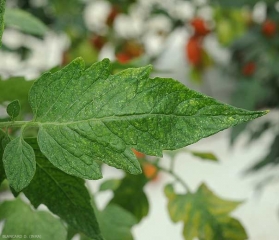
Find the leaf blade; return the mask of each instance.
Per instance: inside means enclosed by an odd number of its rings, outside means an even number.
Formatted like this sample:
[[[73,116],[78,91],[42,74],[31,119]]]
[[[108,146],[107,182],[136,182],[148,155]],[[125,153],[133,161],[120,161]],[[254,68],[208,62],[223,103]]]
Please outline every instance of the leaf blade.
[[[10,116],[12,120],[17,117],[18,117],[18,116],[20,113],[20,109],[21,109],[19,100],[15,100],[10,103],[9,104],[7,107],[7,112],[9,116]]]
[[[229,216],[229,214],[241,203],[239,202],[224,200],[218,197],[203,184],[199,188],[196,193],[189,193],[182,195],[176,194],[172,185],[167,185],[165,188],[165,193],[169,201],[168,204],[168,208],[171,219],[175,222],[181,221],[184,223],[183,234],[184,238],[192,240],[196,237],[200,239],[209,240],[219,239],[222,240],[243,240],[248,238],[243,227],[239,221]]]
[[[149,78],[150,66],[134,69],[127,69],[115,75],[110,75],[110,63],[107,59],[94,64],[84,71],[84,62],[80,59],[76,59],[62,70],[53,74],[47,73],[37,80],[30,90],[29,101],[34,114],[34,120],[39,126],[38,142],[41,150],[48,159],[57,167],[69,174],[89,179],[97,179],[101,177],[101,173],[95,161],[101,161],[111,166],[122,169],[133,174],[141,173],[140,165],[131,150],[132,148],[150,155],[162,156],[162,150],[171,150],[183,147],[239,123],[251,120],[267,113],[265,112],[253,112],[240,109],[224,104],[187,88],[180,83],[171,79]],[[52,154],[55,148],[56,157]]]
[[[27,12],[20,9],[11,9],[7,8],[5,14],[5,25],[10,27],[14,27],[25,33],[32,34],[40,36],[42,36],[46,33],[47,29],[47,27],[37,18],[33,16]]]
[[[3,162],[6,175],[10,185],[18,192],[27,186],[31,181],[35,173],[36,167],[35,156],[34,152],[32,148],[29,144],[25,142],[21,136],[14,139],[8,143],[4,151],[3,158]]]
[[[36,139],[25,139],[32,147],[35,151],[37,168],[36,173],[32,181],[27,188],[24,189],[24,193],[31,202],[36,208],[41,204],[45,204],[52,212],[60,217],[68,223],[72,227],[84,233],[94,239],[98,240],[102,240],[95,214],[90,202],[90,197],[82,179],[68,175],[55,167],[50,163],[40,151]]]
[[[16,199],[12,201],[6,201],[0,204],[0,220],[5,219],[5,224],[1,235],[20,235],[25,236],[36,235],[41,236],[41,238],[57,240],[66,239],[66,230],[61,221],[54,217],[49,213],[45,211],[34,211],[25,203],[21,199]]]

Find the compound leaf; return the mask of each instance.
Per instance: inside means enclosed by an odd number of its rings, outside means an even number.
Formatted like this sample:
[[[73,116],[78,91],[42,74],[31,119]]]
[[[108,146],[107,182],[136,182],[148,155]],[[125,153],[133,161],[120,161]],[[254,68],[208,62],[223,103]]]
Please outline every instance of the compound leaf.
[[[167,185],[165,188],[165,193],[169,201],[168,204],[168,208],[171,219],[175,222],[182,221],[184,224],[183,235],[185,239],[190,240],[197,238],[204,240],[241,240],[248,239],[244,229],[239,221],[229,216],[230,213],[240,204],[239,202],[223,200],[218,197],[203,184],[199,188],[195,194],[189,193],[181,195],[175,193],[172,185]]]
[[[20,106],[19,100],[15,100],[11,102],[7,107],[7,112],[9,116],[10,116],[12,120],[18,116],[20,112],[21,107]]]
[[[90,200],[90,196],[84,184],[85,184],[84,180],[67,174],[58,169],[51,164],[40,151],[36,139],[25,139],[32,147],[34,149],[36,158],[36,173],[32,181],[27,188],[24,189],[24,193],[31,202],[36,208],[41,204],[45,204],[48,207],[50,211],[57,215],[69,224],[73,228],[84,233],[95,240],[100,240],[102,239],[97,221]]]
[[[4,16],[5,10],[6,0],[0,0],[0,48],[2,44],[2,36],[4,29]]]
[[[35,237],[44,239],[61,240],[66,239],[66,235],[67,233],[65,228],[60,220],[56,218],[48,212],[44,211],[35,211],[28,205],[18,198],[12,201],[6,201],[0,204],[0,220],[5,220],[5,224],[3,230],[1,234],[4,239],[6,235],[22,236],[22,238],[33,235]]]
[[[19,192],[29,184],[33,177],[35,173],[36,169],[35,155],[33,150],[31,146],[27,143],[24,140],[20,135],[7,144],[4,151],[3,158],[3,162],[6,175],[7,179],[8,179],[9,183],[15,191]]]
[[[11,27],[13,27],[25,33],[32,34],[40,36],[42,36],[46,33],[47,29],[47,27],[37,18],[33,16],[27,12],[20,9],[11,9],[7,8],[5,14],[5,25]]]
[[[94,64],[85,71],[82,59],[78,58],[61,70],[53,74],[47,73],[41,76],[33,85],[29,94],[29,100],[34,116],[33,122],[38,124],[39,128],[38,137],[38,143],[43,154],[57,167],[69,174],[88,179],[97,179],[101,177],[99,166],[96,161],[101,161],[114,167],[123,169],[130,173],[135,174],[141,173],[140,165],[133,153],[131,148],[150,155],[162,156],[162,150],[167,149],[171,150],[183,147],[234,125],[262,116],[268,112],[253,112],[240,109],[218,102],[216,100],[191,90],[173,79],[149,78],[151,66],[125,70],[114,75],[110,75],[110,63],[108,59]]]

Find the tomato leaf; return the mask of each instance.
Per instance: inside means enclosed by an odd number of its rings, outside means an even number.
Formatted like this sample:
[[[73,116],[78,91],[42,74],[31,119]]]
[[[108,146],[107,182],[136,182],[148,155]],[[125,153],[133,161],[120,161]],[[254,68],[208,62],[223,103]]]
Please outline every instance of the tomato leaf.
[[[6,235],[22,236],[22,238],[33,235],[34,237],[38,236],[38,238],[46,239],[61,240],[66,239],[66,230],[64,226],[60,220],[56,218],[48,212],[44,211],[35,211],[28,205],[18,198],[12,201],[6,201],[0,204],[0,220],[5,220],[5,224],[3,230],[1,234],[4,239]]]
[[[203,152],[191,151],[191,150],[189,151],[193,156],[198,157],[204,160],[214,161],[217,162],[218,160],[218,159],[213,153],[207,152]]]
[[[111,179],[107,180],[101,183],[100,188],[99,186],[99,191],[114,190],[116,190],[119,186],[121,184],[121,180],[119,179]]]
[[[172,150],[186,146],[229,127],[262,116],[268,112],[253,112],[240,109],[224,104],[187,88],[180,83],[171,79],[164,79],[160,78],[150,79],[149,74],[151,70],[151,66],[125,70],[114,75],[110,75],[110,62],[106,59],[93,65],[85,70],[83,61],[79,58],[61,70],[53,74],[47,73],[41,76],[33,85],[29,94],[29,99],[34,115],[33,124],[37,123],[39,127],[38,138],[38,143],[43,154],[58,168],[69,174],[88,179],[96,179],[101,178],[101,172],[96,161],[100,161],[133,174],[141,173],[140,165],[133,153],[131,148],[150,155],[162,156],[162,150],[167,149]]]
[[[35,152],[37,168],[36,173],[32,181],[27,188],[24,189],[24,193],[31,202],[36,208],[41,204],[45,204],[52,212],[60,217],[65,221],[73,228],[84,233],[95,240],[99,240],[103,239],[100,233],[99,227],[90,200],[90,196],[84,184],[84,180],[67,174],[58,169],[51,164],[40,151],[36,139],[25,139],[33,148]]]
[[[230,201],[224,200],[214,195],[214,193],[207,188],[203,183],[199,188],[195,194],[189,193],[182,195],[176,194],[172,185],[167,185],[165,188],[165,193],[169,201],[168,204],[168,208],[171,219],[175,222],[182,221],[184,224],[183,235],[185,239],[190,240],[197,238],[205,240],[243,240],[248,238],[243,227],[239,221],[229,216],[229,215],[241,202]]]
[[[27,144],[21,136],[19,136],[9,142],[5,148],[3,156],[3,161],[4,167],[9,184],[13,187],[15,191],[19,192],[29,184],[33,177],[35,173],[36,169],[35,155],[33,150],[31,146]]]
[[[20,106],[19,100],[15,100],[11,102],[7,107],[7,112],[9,116],[10,116],[12,120],[17,117],[18,117],[18,116],[20,112],[21,107]]]
[[[119,186],[114,192],[114,196],[110,202],[110,204],[115,204],[120,206],[135,216],[138,222],[147,215],[149,211],[149,203],[146,195],[143,189],[144,186],[148,181],[144,175],[143,174],[135,176],[127,174],[122,180],[120,185]]]
[[[137,220],[131,213],[119,206],[114,204],[108,204],[105,209],[98,214],[98,218],[100,223],[100,227],[105,239],[108,240],[132,240],[134,239],[131,232],[131,228],[137,223]]]

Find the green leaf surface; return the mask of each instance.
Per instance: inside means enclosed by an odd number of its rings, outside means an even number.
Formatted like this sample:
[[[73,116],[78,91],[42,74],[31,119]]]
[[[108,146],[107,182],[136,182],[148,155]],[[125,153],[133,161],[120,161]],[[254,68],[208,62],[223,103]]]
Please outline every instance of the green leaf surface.
[[[2,141],[6,142],[4,141],[7,139],[7,135],[1,130],[0,131],[0,186],[1,184],[6,178],[6,176],[4,168],[2,159],[4,151],[4,145],[3,147]]]
[[[218,197],[203,184],[199,188],[195,194],[189,193],[182,195],[175,193],[172,185],[167,185],[165,188],[165,193],[169,201],[168,204],[168,208],[171,219],[175,222],[182,221],[184,224],[183,235],[185,239],[190,240],[197,238],[201,240],[243,240],[248,238],[243,227],[239,221],[229,216],[230,213],[240,204],[239,202],[224,200]]]
[[[109,204],[105,209],[98,214],[98,218],[100,225],[101,230],[106,240],[134,240],[133,236],[131,232],[131,228],[137,223],[137,220],[131,213],[119,206],[114,204]]]
[[[6,0],[0,0],[0,48],[2,44],[2,37],[4,29],[4,16],[5,10]]]
[[[39,36],[43,36],[47,31],[47,27],[37,18],[25,11],[20,9],[14,9],[7,8],[5,14],[5,25],[9,27],[13,27],[25,33],[31,34]]]
[[[13,77],[6,80],[4,80],[0,79],[0,104],[2,104],[5,102],[9,102],[15,100],[13,99],[17,99],[19,100],[21,104],[22,113],[31,112],[31,110],[28,101],[28,93],[34,81],[26,81],[24,78],[20,77]]]
[[[12,201],[6,201],[0,204],[0,220],[5,220],[4,227],[1,234],[3,239],[8,235],[21,235],[24,239],[24,235],[28,237],[32,235],[40,236],[40,240],[41,239],[61,240],[66,239],[66,230],[61,221],[53,216],[49,212],[43,211],[35,211],[28,205],[18,198]]]
[[[99,186],[99,191],[114,190],[116,190],[119,186],[121,184],[121,180],[119,179],[111,179],[107,180],[101,183],[100,188]]]
[[[218,158],[212,153],[208,152],[204,152],[190,151],[190,152],[193,156],[198,157],[204,160],[214,161],[217,162],[218,160]]]
[[[147,215],[149,211],[149,203],[146,195],[143,189],[144,186],[148,181],[144,175],[143,174],[135,176],[127,174],[122,180],[120,185],[114,192],[114,196],[110,202],[110,204],[115,204],[120,206],[135,216],[138,222]]]
[[[114,75],[110,75],[110,62],[106,59],[93,65],[85,71],[83,59],[77,59],[61,70],[53,74],[49,73],[44,74],[35,82],[30,91],[29,99],[34,115],[33,124],[37,123],[39,127],[38,138],[38,143],[43,154],[57,167],[69,174],[88,179],[97,179],[101,177],[99,166],[96,161],[100,161],[133,174],[141,173],[140,165],[131,149],[132,148],[149,155],[162,156],[162,150],[167,149],[172,150],[186,146],[234,125],[262,116],[268,112],[253,112],[240,109],[221,103],[211,98],[191,90],[173,79],[149,78],[151,66],[125,70]]]
[[[45,204],[49,209],[52,212],[57,215],[69,224],[73,228],[84,233],[95,240],[100,240],[102,239],[94,211],[91,205],[89,194],[84,184],[85,184],[84,180],[67,174],[58,169],[51,164],[40,151],[36,139],[25,139],[32,147],[34,149],[36,158],[36,173],[32,181],[27,188],[24,189],[24,193],[31,202],[36,208],[41,204]]]
[[[26,143],[21,136],[19,136],[9,142],[5,148],[3,156],[3,161],[4,167],[9,184],[13,187],[15,191],[19,192],[29,184],[33,177],[35,173],[36,169],[35,155],[33,150],[31,146]]]
[[[12,120],[17,117],[18,117],[19,113],[20,113],[20,109],[21,109],[19,100],[15,100],[11,102],[7,107],[7,112],[9,116],[10,116]]]

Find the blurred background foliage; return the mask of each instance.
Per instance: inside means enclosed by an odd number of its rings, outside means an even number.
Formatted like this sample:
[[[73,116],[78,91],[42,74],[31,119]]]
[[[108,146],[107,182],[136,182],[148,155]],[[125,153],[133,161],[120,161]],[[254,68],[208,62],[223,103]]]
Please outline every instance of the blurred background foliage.
[[[88,65],[104,57],[109,57],[113,61],[113,73],[128,67],[136,67],[148,64],[155,64],[155,71],[170,71],[166,69],[157,68],[156,62],[167,53],[171,37],[177,31],[183,32],[185,36],[183,51],[185,66],[189,67],[187,78],[197,85],[204,84],[206,71],[213,68],[221,74],[223,88],[228,88],[228,102],[233,105],[251,110],[270,109],[278,110],[279,100],[279,1],[271,0],[262,1],[252,0],[195,0],[191,1],[181,0],[150,1],[146,0],[100,0],[96,1],[82,0],[8,0],[8,8],[19,8],[23,11],[14,12],[7,10],[6,17],[6,30],[19,29],[21,42],[17,41],[10,43],[3,38],[3,46],[2,53],[16,54],[24,69],[32,57],[32,44],[28,44],[24,33],[33,35],[32,41],[41,41],[43,48],[44,40],[50,32],[59,36],[63,35],[63,47],[56,59],[56,66],[55,71],[78,56],[82,56]],[[266,120],[255,127],[245,124],[234,128],[231,132],[232,145],[242,132],[246,130],[250,135],[249,142],[254,141],[267,131],[272,131],[274,135],[274,140],[267,155],[246,171],[253,172],[279,164],[279,121]],[[13,89],[18,99],[24,98],[24,91],[30,87],[30,82],[12,76],[12,71],[0,67],[1,74],[14,86],[14,81],[18,82],[19,90]],[[31,30],[9,20],[10,14],[16,14],[19,24],[21,17],[28,19],[27,12],[41,21],[47,28],[43,27],[39,21],[31,19]],[[208,48],[206,43],[210,40],[214,42],[217,50],[225,52],[226,57],[224,61],[217,58],[212,49]],[[7,101],[11,100],[11,96],[4,96],[2,84],[10,85],[6,81],[0,80],[0,103],[6,106]],[[44,63],[44,67],[38,65],[37,74],[46,70],[50,67]],[[24,113],[29,113],[26,99],[22,99]],[[278,178],[278,176],[267,176],[265,183]]]

